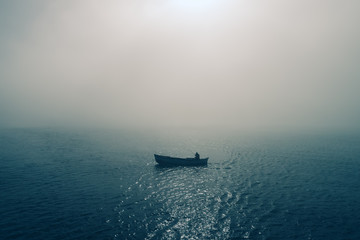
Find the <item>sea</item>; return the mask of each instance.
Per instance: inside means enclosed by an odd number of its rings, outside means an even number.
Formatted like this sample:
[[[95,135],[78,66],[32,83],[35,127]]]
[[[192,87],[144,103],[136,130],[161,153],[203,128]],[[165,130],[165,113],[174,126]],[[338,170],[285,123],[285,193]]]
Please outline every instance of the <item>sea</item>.
[[[360,134],[350,133],[253,133],[195,130],[154,131],[94,129],[25,128],[0,129],[0,239],[48,240],[87,239],[197,239],[345,239],[360,240]],[[157,165],[154,159],[154,153],[178,157],[191,157],[198,151],[201,157],[209,157],[208,165],[195,167],[162,167]]]

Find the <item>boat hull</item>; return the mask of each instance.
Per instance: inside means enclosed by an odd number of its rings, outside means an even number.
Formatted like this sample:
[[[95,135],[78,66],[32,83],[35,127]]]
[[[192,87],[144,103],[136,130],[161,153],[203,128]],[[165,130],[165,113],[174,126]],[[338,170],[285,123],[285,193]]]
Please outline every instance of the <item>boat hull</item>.
[[[163,156],[155,154],[154,153],[155,160],[159,165],[170,166],[198,166],[207,165],[208,159],[208,158],[199,159],[191,158],[176,158],[167,156]]]

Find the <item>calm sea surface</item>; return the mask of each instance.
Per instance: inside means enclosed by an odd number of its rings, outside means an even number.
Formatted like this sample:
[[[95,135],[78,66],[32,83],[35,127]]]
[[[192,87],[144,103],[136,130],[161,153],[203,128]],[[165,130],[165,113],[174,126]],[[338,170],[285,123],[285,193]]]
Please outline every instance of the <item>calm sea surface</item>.
[[[201,239],[360,239],[360,136],[355,134],[289,135],[244,135],[234,132],[230,135],[222,134],[204,134],[182,131],[165,134],[118,131],[78,131],[46,129],[13,129],[0,131],[0,239]],[[204,157],[210,157],[208,167],[179,167],[167,168],[156,166],[153,153],[183,157],[192,156],[196,150]]]

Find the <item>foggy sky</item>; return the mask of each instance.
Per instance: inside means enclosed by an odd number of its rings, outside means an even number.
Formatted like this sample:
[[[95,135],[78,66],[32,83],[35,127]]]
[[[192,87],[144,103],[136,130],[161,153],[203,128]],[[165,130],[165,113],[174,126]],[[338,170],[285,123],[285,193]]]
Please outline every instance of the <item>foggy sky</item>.
[[[300,1],[276,0],[271,1],[259,0],[152,0],[117,0],[97,1],[93,0],[51,1],[40,0],[28,1],[0,1],[0,127],[89,125],[118,127],[211,126],[247,129],[254,128],[295,128],[304,129],[329,128],[358,128],[360,121],[360,14],[360,2],[356,0]]]

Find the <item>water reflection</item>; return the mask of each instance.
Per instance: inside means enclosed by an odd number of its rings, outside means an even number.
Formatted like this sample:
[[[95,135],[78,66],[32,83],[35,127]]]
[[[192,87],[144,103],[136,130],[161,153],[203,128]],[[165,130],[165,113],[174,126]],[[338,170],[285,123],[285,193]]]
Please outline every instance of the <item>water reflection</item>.
[[[251,179],[254,173],[238,167],[239,161],[235,159],[229,158],[222,161],[210,163],[206,166],[198,166],[194,167],[180,166],[173,167],[156,165],[150,165],[132,185],[125,192],[126,197],[117,208],[120,231],[119,236],[129,236],[144,239],[210,239],[250,238],[261,239],[262,226],[258,224],[259,217],[265,213],[260,209],[267,205],[256,204],[256,198],[251,204],[249,197],[254,195],[254,190],[260,186],[255,185]]]
[[[155,230],[148,235],[148,239],[159,235],[160,231],[164,239],[170,239],[180,237],[186,239],[203,239],[211,236],[221,238],[226,239],[229,233],[231,220],[222,212],[220,212],[221,205],[221,201],[218,195],[220,189],[214,188],[214,177],[207,166],[193,167],[170,167],[154,166],[154,186],[157,190],[153,192],[152,198],[163,206],[163,208],[169,216],[170,220],[158,223]],[[220,216],[221,220],[217,221]]]

